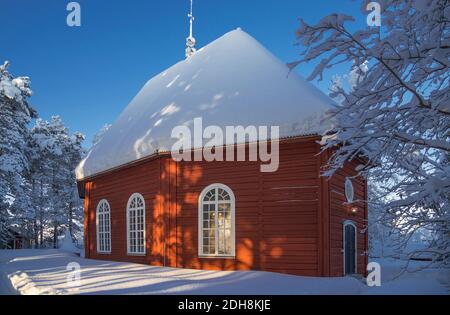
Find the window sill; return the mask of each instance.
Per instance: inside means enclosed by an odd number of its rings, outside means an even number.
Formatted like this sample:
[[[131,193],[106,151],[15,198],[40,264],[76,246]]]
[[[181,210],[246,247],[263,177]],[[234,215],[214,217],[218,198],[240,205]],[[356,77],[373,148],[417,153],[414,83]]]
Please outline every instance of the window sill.
[[[234,259],[232,260],[236,259],[236,256],[231,256],[223,255],[225,256],[217,255],[199,255],[198,257],[201,259],[231,259],[229,260]]]
[[[146,253],[127,253],[127,256],[141,257],[145,257],[146,255]]]
[[[97,254],[100,255],[111,255],[111,252],[98,252],[97,250]]]

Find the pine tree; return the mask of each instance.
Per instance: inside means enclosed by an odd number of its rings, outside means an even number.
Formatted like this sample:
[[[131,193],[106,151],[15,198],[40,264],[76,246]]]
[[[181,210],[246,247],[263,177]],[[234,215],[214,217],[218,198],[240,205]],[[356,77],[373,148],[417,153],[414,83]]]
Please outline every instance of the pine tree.
[[[9,232],[13,229],[25,236],[34,240],[35,245],[45,246],[47,236],[51,236],[53,246],[57,247],[57,238],[64,228],[68,229],[72,236],[79,234],[81,223],[83,219],[83,210],[81,202],[78,196],[74,169],[85,153],[82,147],[84,136],[78,133],[71,135],[59,116],[55,116],[48,122],[38,118],[31,129],[27,128],[31,120],[37,118],[37,113],[28,103],[28,99],[31,95],[29,78],[25,77],[14,78],[7,70],[9,63],[5,63],[0,69],[0,224],[0,247],[4,247],[9,239]]]
[[[32,170],[28,180],[33,198],[34,218],[34,226],[38,227],[40,243],[43,244],[43,234],[51,235],[53,246],[57,247],[57,238],[64,228],[68,228],[72,236],[79,230],[79,226],[83,219],[82,205],[77,193],[76,180],[74,170],[84,154],[82,143],[84,136],[78,132],[71,136],[59,116],[54,116],[50,122],[38,119],[32,130],[32,146],[33,157]],[[38,238],[35,232],[34,239]]]
[[[23,187],[24,189],[23,175],[29,168],[29,159],[26,153],[29,136],[28,123],[37,116],[36,111],[29,105],[28,100],[32,93],[30,86],[30,81],[28,77],[20,77],[14,78],[8,71],[9,62],[5,62],[0,68],[0,246],[6,244],[13,218],[18,216],[28,203],[24,200]]]
[[[64,191],[66,203],[67,215],[67,227],[73,239],[76,239],[75,235],[80,235],[83,218],[83,205],[78,195],[78,191],[77,187],[75,174],[74,170],[81,160],[85,153],[84,149],[82,147],[82,143],[86,137],[78,132],[67,138],[65,149],[65,169],[64,176],[66,185],[64,187]]]
[[[44,235],[48,234],[47,225],[50,218],[49,214],[51,205],[47,200],[51,191],[50,182],[51,184],[51,169],[52,161],[58,151],[53,135],[49,129],[49,123],[41,119],[37,120],[31,131],[30,151],[31,163],[30,171],[27,178],[29,190],[29,195],[31,196],[34,214],[33,227],[34,225],[34,233],[33,238],[36,244],[40,244],[41,247],[44,246]]]

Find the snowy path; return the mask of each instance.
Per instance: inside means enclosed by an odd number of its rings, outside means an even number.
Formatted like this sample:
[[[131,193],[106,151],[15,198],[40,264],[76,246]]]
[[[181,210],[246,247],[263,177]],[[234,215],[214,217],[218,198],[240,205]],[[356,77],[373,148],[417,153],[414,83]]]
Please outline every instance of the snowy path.
[[[401,279],[374,289],[369,289],[361,282],[353,278],[320,278],[302,277],[262,272],[222,272],[155,267],[128,263],[121,263],[83,259],[71,254],[56,250],[24,250],[20,251],[0,251],[0,275],[5,275],[0,278],[0,294],[14,294],[8,282],[8,277],[14,289],[21,294],[185,294],[189,295],[218,294],[230,295],[243,294],[249,295],[298,294],[347,294],[420,293],[449,294],[447,290],[434,279],[425,278],[424,282],[420,279],[408,277],[405,284]],[[78,287],[71,288],[66,279],[70,274],[65,267],[71,262],[75,262],[81,265],[81,281]],[[415,291],[408,290],[412,285]],[[422,282],[428,284],[421,286]]]

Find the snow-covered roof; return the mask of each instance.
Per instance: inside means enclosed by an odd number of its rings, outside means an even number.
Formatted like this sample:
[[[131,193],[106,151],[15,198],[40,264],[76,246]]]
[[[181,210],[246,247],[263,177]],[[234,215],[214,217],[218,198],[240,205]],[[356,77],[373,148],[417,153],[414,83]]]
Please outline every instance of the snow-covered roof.
[[[333,101],[311,84],[293,72],[289,73],[288,67],[248,34],[239,29],[228,33],[199,50],[191,57],[178,63],[150,80],[146,84],[105,134],[101,141],[94,147],[76,169],[77,180],[80,180],[108,170],[152,155],[157,152],[170,151],[177,139],[171,137],[172,129],[176,126],[182,125],[191,126],[194,118],[202,117],[204,127],[212,125],[224,128],[228,126],[280,126],[280,137],[321,134],[331,126],[322,120],[324,113],[331,108]]]

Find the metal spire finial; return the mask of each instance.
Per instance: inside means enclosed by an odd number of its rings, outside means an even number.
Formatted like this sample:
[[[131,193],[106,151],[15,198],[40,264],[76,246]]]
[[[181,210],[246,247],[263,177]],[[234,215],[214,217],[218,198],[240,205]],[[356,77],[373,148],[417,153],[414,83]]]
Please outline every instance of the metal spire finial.
[[[194,39],[193,34],[193,22],[195,18],[194,19],[193,12],[193,0],[190,0],[190,12],[188,15],[188,16],[190,20],[190,32],[189,36],[186,41],[186,58],[188,58],[192,56],[196,51],[195,45],[196,43],[195,37]]]

